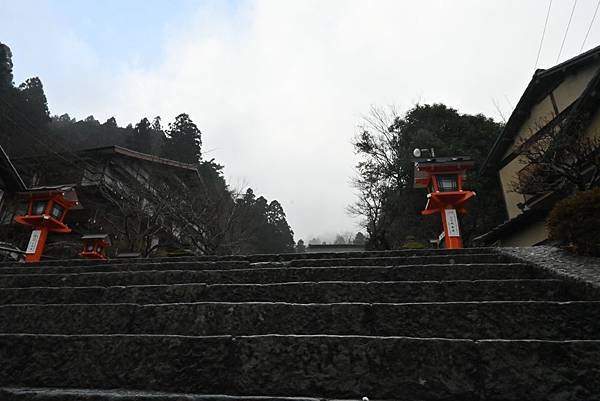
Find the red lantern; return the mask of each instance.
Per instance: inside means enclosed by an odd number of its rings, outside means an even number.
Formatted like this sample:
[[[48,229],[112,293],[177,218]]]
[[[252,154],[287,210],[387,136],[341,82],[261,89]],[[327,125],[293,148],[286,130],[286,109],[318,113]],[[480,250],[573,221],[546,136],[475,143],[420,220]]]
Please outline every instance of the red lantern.
[[[78,254],[82,257],[92,259],[99,259],[104,260],[108,259],[105,253],[105,249],[112,245],[108,234],[94,234],[92,235],[85,235],[81,237],[83,244],[83,250]]]
[[[466,214],[465,203],[477,194],[472,191],[465,191],[462,187],[467,171],[475,164],[469,157],[459,156],[458,157],[428,158],[415,159],[414,188],[428,188],[428,199],[426,207],[421,213],[425,215],[440,213],[442,221],[446,248],[454,249],[463,247],[457,214]]]
[[[27,262],[36,262],[41,259],[47,238],[49,232],[66,233],[71,232],[71,229],[64,223],[64,219],[68,210],[78,204],[74,190],[70,187],[63,187],[59,188],[38,188],[18,194],[28,201],[28,207],[25,215],[16,216],[15,219],[18,223],[32,227],[33,229],[27,249],[25,258]]]

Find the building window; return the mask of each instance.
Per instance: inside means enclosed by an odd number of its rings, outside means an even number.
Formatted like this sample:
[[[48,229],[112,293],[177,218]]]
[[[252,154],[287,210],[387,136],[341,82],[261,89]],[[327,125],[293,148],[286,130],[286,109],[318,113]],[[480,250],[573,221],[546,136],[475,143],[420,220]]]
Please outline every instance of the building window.
[[[457,175],[438,175],[437,178],[438,184],[438,188],[440,192],[445,192],[456,191],[458,190],[457,179]]]
[[[52,212],[51,213],[52,217],[58,220],[62,215],[64,211],[64,209],[61,205],[54,203],[52,208]]]
[[[46,207],[47,203],[48,202],[44,200],[42,201],[37,201],[33,203],[32,211],[32,215],[40,215],[44,214]]]

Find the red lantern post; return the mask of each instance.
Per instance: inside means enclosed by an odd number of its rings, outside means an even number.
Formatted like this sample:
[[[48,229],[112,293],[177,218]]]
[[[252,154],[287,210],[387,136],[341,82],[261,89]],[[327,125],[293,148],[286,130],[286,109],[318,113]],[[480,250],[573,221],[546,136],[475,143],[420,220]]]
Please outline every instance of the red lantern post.
[[[466,171],[475,164],[469,157],[459,156],[458,157],[424,158],[415,159],[414,188],[426,188],[428,191],[426,208],[420,213],[424,215],[432,215],[437,213],[441,215],[446,248],[455,249],[463,247],[459,225],[458,214],[466,214],[465,203],[477,194],[472,191],[465,191],[462,187],[466,175]],[[421,152],[415,151],[415,156]]]
[[[65,196],[67,190],[58,188],[39,188],[19,194],[28,201],[28,207],[25,215],[16,216],[15,219],[18,223],[32,227],[33,229],[26,252],[25,260],[28,262],[36,262],[40,260],[42,255],[49,232],[68,233],[72,231],[64,222],[67,211],[78,203],[76,200],[67,199]],[[72,188],[67,189],[74,194]]]

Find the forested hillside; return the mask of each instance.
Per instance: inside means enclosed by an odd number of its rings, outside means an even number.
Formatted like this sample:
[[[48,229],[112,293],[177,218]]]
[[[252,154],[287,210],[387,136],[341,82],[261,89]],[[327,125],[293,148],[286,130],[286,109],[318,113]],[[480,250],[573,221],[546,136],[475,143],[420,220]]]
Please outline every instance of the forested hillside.
[[[140,152],[195,165],[201,178],[202,186],[195,186],[197,193],[185,195],[196,202],[203,201],[192,209],[195,227],[202,227],[201,234],[188,237],[188,244],[201,253],[263,253],[294,252],[293,233],[288,223],[282,205],[276,200],[269,201],[261,196],[257,197],[251,189],[246,190],[230,188],[223,175],[223,166],[214,160],[204,160],[202,152],[202,133],[187,113],[180,113],[173,121],[166,124],[157,116],[151,119],[144,117],[138,122],[121,128],[112,116],[102,123],[91,116],[79,121],[66,114],[51,115],[41,79],[36,77],[28,79],[20,85],[14,84],[11,48],[0,43],[0,143],[10,157],[15,160],[49,154],[67,158],[81,150],[112,145],[116,145]]]

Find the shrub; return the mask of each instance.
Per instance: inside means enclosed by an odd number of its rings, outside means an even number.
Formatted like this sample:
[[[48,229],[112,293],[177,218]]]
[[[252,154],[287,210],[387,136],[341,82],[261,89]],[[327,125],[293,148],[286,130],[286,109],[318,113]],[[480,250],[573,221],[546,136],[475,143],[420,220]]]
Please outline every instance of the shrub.
[[[405,242],[404,240],[401,244],[401,248],[404,249],[422,249],[426,248],[426,245],[418,241],[417,241],[415,237],[411,235],[409,235],[405,237]]]
[[[579,192],[558,202],[554,207],[550,213],[547,223],[550,239],[559,241],[566,245],[572,246],[577,253],[585,255],[589,255],[600,256],[600,188],[596,188],[588,191]]]

